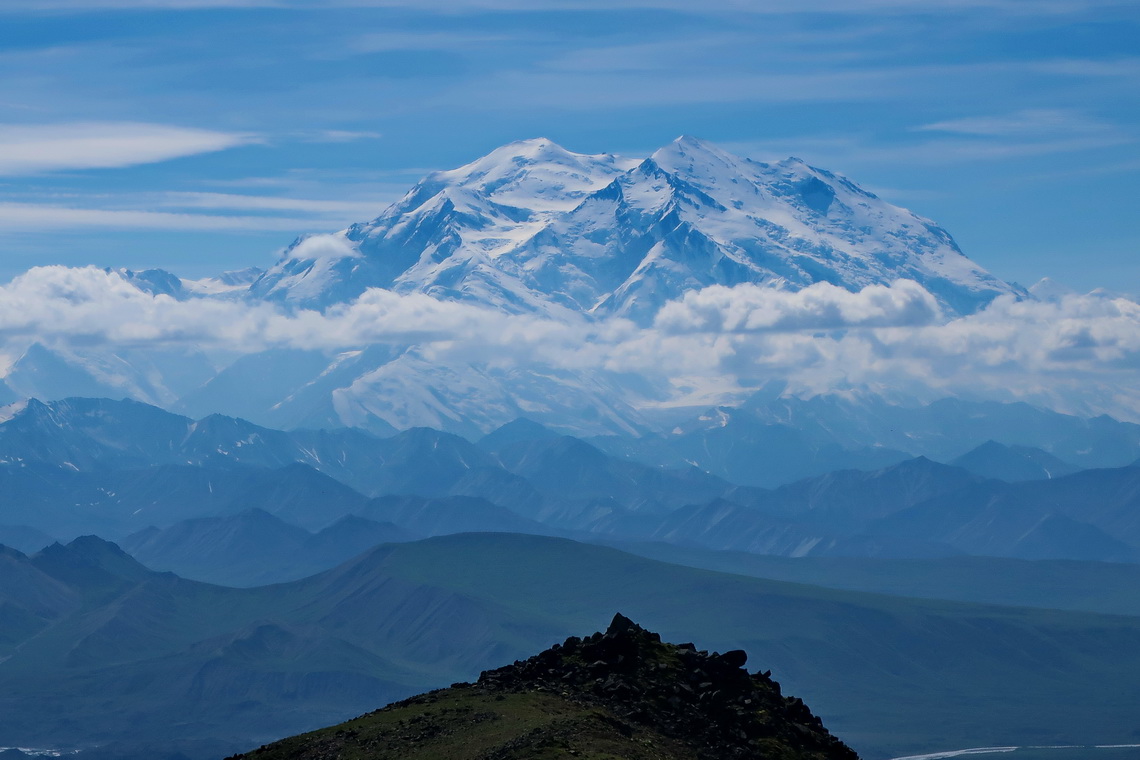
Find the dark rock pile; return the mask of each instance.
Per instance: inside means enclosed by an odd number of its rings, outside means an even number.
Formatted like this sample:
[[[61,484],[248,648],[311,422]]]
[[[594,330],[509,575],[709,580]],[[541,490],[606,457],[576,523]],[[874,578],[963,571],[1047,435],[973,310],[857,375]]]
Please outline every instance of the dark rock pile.
[[[744,668],[748,655],[740,649],[719,654],[697,651],[692,644],[675,645],[661,642],[660,635],[647,631],[619,613],[606,631],[584,638],[573,637],[525,661],[482,673],[475,686],[494,691],[548,691],[576,701],[603,706],[625,720],[645,725],[697,748],[699,756],[708,760],[735,758],[802,758],[838,760],[858,760],[855,752],[829,733],[799,698],[784,697],[768,673],[749,674]]]

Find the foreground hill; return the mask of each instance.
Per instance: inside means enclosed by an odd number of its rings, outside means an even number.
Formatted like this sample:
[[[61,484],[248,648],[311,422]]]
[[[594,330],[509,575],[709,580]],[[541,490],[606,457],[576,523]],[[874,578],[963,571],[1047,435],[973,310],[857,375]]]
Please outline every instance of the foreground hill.
[[[338,726],[275,743],[230,760],[316,760],[320,758],[448,758],[452,760],[573,756],[591,758],[617,757],[634,760],[782,758],[788,760],[857,760],[855,753],[834,737],[798,698],[784,696],[769,674],[750,674],[743,668],[748,656],[740,649],[721,654],[697,651],[692,644],[670,645],[618,613],[606,631],[581,639],[575,636],[527,660],[481,674],[476,684],[461,683],[404,701]]]
[[[249,589],[221,588],[145,570],[111,544],[89,537],[30,556],[7,550],[0,560],[0,746],[75,748],[106,745],[117,760],[157,757],[137,745],[156,742],[203,760],[332,723],[431,688],[475,677],[481,671],[549,646],[624,609],[671,640],[699,642],[700,648],[749,651],[789,689],[809,702],[842,739],[872,759],[979,744],[1128,743],[1134,741],[1135,706],[1140,699],[1140,622],[1137,618],[904,599],[749,578],[676,566],[562,539],[506,534],[464,534],[375,548],[330,571],[292,583]],[[209,739],[210,752],[193,749]]]

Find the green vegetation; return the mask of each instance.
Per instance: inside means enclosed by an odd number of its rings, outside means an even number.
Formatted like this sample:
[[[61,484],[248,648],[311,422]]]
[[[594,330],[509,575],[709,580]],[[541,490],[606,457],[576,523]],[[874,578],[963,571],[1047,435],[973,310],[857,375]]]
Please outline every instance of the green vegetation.
[[[783,557],[693,548],[657,543],[630,543],[612,542],[611,546],[640,556],[720,572],[841,589],[911,597],[1140,616],[1140,565],[1070,560],[1029,560],[968,556],[922,559],[846,557]]]
[[[299,760],[303,758],[334,757],[338,760],[368,760],[385,756],[405,760],[472,760],[493,757],[503,760],[543,760],[572,757],[582,760],[697,760],[695,750],[650,728],[625,723],[604,708],[576,703],[559,695],[536,693],[500,694],[466,686],[428,694],[330,728],[287,739],[243,756],[249,760]]]

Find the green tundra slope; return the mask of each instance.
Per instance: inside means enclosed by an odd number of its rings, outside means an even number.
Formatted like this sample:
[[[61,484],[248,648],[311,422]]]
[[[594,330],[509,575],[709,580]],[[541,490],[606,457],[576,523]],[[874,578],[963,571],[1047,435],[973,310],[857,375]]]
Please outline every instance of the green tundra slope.
[[[604,542],[612,547],[652,559],[715,571],[841,589],[911,597],[1140,616],[1140,564],[1066,560],[1029,560],[971,556],[919,559],[855,557],[787,557],[712,550],[658,543]]]

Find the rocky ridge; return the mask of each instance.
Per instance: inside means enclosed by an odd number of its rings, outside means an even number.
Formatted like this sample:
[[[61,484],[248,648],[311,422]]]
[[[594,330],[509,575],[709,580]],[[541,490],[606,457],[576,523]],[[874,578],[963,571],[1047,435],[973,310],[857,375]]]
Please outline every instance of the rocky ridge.
[[[691,643],[676,645],[662,642],[660,637],[617,613],[606,632],[583,638],[573,637],[525,661],[482,673],[476,685],[485,689],[510,691],[549,690],[583,703],[603,705],[623,719],[653,727],[668,736],[696,745],[699,758],[723,760],[728,758],[785,757],[856,759],[856,754],[824,728],[822,721],[797,697],[785,697],[769,672],[750,674],[744,667],[748,655],[741,649],[718,654],[699,650]]]
[[[784,696],[769,672],[752,674],[744,669],[748,654],[739,649],[720,654],[698,651],[692,643],[672,645],[618,613],[606,631],[583,638],[572,637],[531,658],[482,673],[474,684],[464,683],[407,699],[346,723],[272,744],[227,760],[314,760],[388,758],[434,758],[494,760],[566,757],[686,760],[858,760],[857,754],[832,734],[799,698]]]

